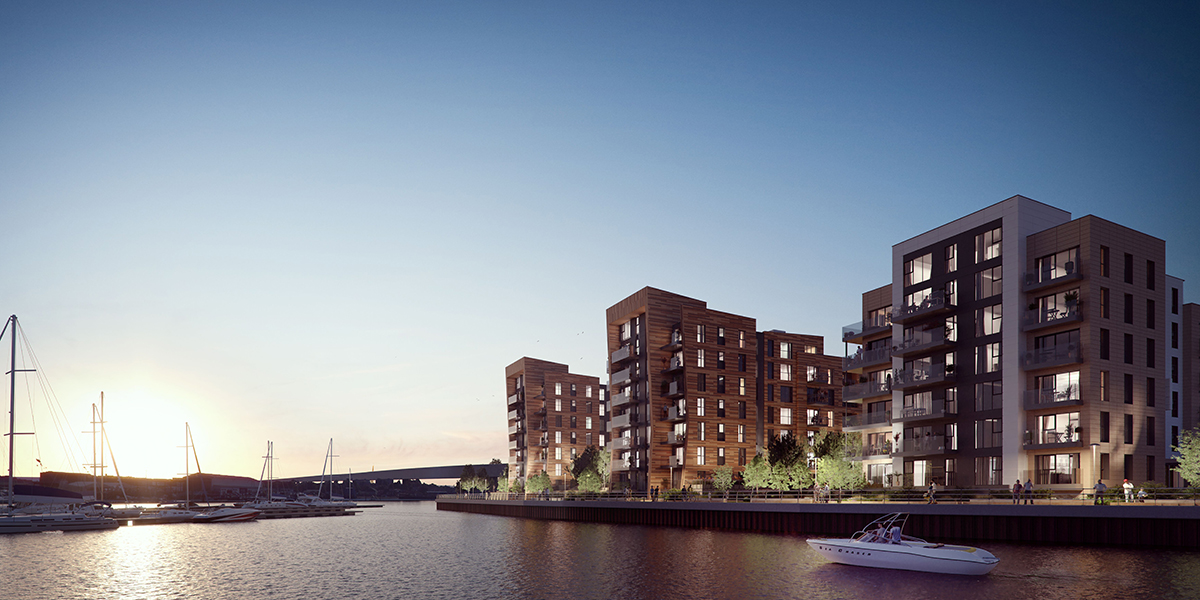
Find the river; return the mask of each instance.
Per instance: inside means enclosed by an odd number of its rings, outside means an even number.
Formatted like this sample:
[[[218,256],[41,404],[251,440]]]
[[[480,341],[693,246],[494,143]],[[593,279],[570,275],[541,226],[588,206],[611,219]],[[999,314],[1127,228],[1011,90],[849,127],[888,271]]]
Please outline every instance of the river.
[[[1020,600],[1024,599],[1200,599],[1200,551],[981,544],[1001,559],[991,575],[980,577],[947,576],[860,568],[827,563],[806,545],[802,536],[527,520],[436,510],[433,502],[391,503],[352,517],[295,519],[223,524],[181,524],[122,528],[106,532],[50,533],[0,536],[0,596],[22,600],[171,599],[452,599],[568,598],[573,599],[696,599],[731,598]]]

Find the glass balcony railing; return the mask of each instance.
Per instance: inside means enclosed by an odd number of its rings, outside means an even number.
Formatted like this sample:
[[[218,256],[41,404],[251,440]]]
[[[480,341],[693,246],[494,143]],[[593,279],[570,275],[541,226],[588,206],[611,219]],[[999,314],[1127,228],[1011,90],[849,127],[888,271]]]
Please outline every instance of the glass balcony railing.
[[[939,314],[953,310],[954,305],[946,301],[944,291],[935,289],[918,304],[906,305],[893,309],[892,322],[897,323],[903,323]]]
[[[1077,344],[1070,344],[1063,346],[1055,346],[1027,351],[1022,357],[1021,362],[1022,367],[1026,369],[1036,369],[1047,368],[1082,362],[1082,354]]]
[[[1024,410],[1031,410],[1083,404],[1078,385],[1071,385],[1063,389],[1043,389],[1025,390],[1024,395]]]
[[[892,424],[892,416],[891,411],[879,411],[877,412],[871,412],[855,415],[845,415],[843,427],[845,429],[857,428],[878,427]]]
[[[844,401],[859,399],[883,395],[890,393],[890,387],[887,382],[871,381],[855,384],[844,387],[842,396]]]
[[[1030,292],[1052,287],[1064,283],[1076,281],[1083,279],[1083,271],[1072,262],[1067,262],[1061,267],[1048,267],[1039,271],[1027,271],[1023,273],[1023,291]]]
[[[907,389],[954,381],[953,364],[948,367],[944,364],[933,364],[926,367],[915,367],[898,371],[895,376],[894,387],[898,389]]]
[[[1029,331],[1051,326],[1082,321],[1083,317],[1080,307],[1076,304],[1069,304],[1061,307],[1029,310],[1024,311],[1022,322],[1022,331]]]
[[[948,403],[943,400],[932,400],[924,402],[917,402],[910,406],[902,406],[900,415],[896,420],[902,422],[943,418],[957,415],[956,402],[952,402]]]
[[[946,348],[953,345],[953,341],[947,340],[945,328],[940,326],[932,329],[912,332],[911,336],[904,339],[894,346],[893,356],[905,357]]]
[[[863,338],[878,334],[886,331],[890,331],[892,322],[891,314],[885,314],[849,325],[842,328],[843,342],[855,343]]]

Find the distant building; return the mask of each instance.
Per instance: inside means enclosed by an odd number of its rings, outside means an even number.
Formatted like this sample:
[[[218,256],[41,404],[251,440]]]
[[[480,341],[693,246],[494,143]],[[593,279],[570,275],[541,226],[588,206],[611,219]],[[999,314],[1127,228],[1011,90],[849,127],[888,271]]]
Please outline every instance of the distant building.
[[[730,466],[737,472],[766,445],[767,437],[789,433],[808,437],[822,429],[839,429],[846,410],[840,402],[842,376],[838,357],[824,356],[822,337],[774,331],[756,332],[756,319],[710,309],[703,301],[647,287],[607,309],[612,420],[612,472],[614,485],[642,491],[652,487],[677,488],[705,479],[719,466]]]
[[[605,447],[607,430],[606,388],[597,377],[570,373],[568,365],[525,357],[509,365],[506,370],[509,446],[509,480],[524,479],[544,471],[549,475],[556,489],[564,489],[572,480],[570,473],[571,461],[588,446]]]
[[[1181,303],[1183,281],[1166,275],[1165,241],[1091,215],[1072,220],[1070,213],[1021,196],[1013,197],[892,246],[892,283],[862,294],[862,321],[844,329],[843,340],[859,347],[843,360],[848,377],[842,398],[863,408],[846,426],[864,434],[863,464],[870,481],[887,485],[1010,486],[1013,481],[1031,479],[1036,486],[1076,488],[1102,478],[1110,487],[1122,480],[1167,482],[1172,440],[1195,416],[1195,319]]]

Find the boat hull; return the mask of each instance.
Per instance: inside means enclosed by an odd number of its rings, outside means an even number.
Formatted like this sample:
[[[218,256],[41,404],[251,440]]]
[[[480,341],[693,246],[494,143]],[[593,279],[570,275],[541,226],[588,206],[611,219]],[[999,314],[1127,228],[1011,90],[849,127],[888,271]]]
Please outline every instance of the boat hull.
[[[219,508],[206,512],[202,512],[193,517],[192,521],[199,523],[214,523],[253,521],[261,516],[261,511],[252,509],[236,508]]]
[[[907,543],[903,544],[864,542],[847,539],[808,539],[809,546],[830,561],[848,565],[960,575],[986,575],[999,563],[995,556],[988,552],[974,547],[923,543]]]
[[[29,515],[0,516],[0,534],[19,533],[35,533],[51,531],[86,531],[115,529],[120,526],[119,522],[111,519],[75,514],[33,514]]]

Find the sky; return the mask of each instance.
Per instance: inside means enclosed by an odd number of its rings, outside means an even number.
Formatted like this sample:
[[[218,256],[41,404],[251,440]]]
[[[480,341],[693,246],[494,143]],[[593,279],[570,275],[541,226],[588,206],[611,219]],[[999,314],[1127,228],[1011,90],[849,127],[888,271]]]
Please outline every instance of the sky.
[[[704,300],[710,308],[755,317],[759,328],[824,335],[829,354],[841,354],[840,327],[859,320],[860,293],[888,282],[891,245],[1019,193],[1082,217],[1093,214],[1167,240],[1168,273],[1185,279],[1185,301],[1200,299],[1200,6],[1193,2],[1118,3],[600,2],[5,2],[0,5],[0,314],[17,314],[46,384],[22,374],[17,385],[17,431],[16,474],[80,469],[91,461],[91,407],[104,391],[107,428],[122,476],[174,477],[184,472],[184,423],[188,423],[203,471],[259,477],[268,440],[274,441],[276,477],[320,474],[330,438],[338,472],[484,462],[508,457],[504,368],[524,355],[569,364],[573,372],[605,376],[605,309],[647,285]]]

